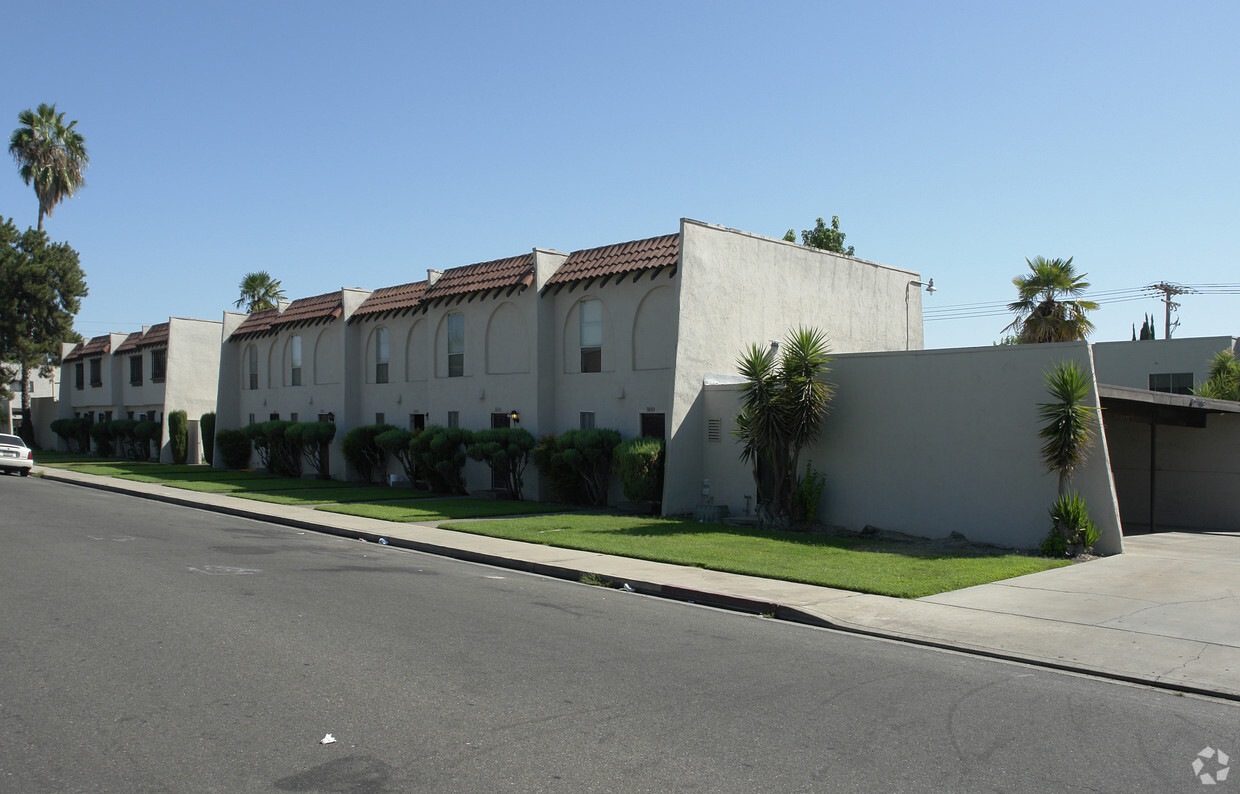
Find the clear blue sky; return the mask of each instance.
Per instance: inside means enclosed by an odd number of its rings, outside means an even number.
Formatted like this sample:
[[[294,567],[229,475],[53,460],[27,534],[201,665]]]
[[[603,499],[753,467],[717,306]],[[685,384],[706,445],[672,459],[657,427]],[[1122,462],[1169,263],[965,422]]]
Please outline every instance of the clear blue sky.
[[[1102,297],[1136,297],[1149,282],[1240,283],[1236,259],[1240,61],[1240,4],[1234,2],[846,3],[809,2],[439,3],[355,2],[68,3],[45,1],[6,8],[0,117],[6,139],[22,109],[53,101],[80,125],[92,158],[84,192],[57,208],[46,229],[80,251],[90,290],[76,325],[85,336],[131,330],[175,316],[220,319],[245,272],[268,269],[294,298],[351,286],[374,288],[422,279],[428,267],[446,268],[548,247],[566,251],[673,232],[682,216],[777,237],[836,214],[859,256],[919,271],[940,289],[925,305],[956,316],[962,306],[1010,302],[1026,256],[1072,257]],[[1240,294],[1185,295],[1176,337],[1240,333]],[[999,338],[1008,316],[926,322],[927,347],[986,345]],[[1103,304],[1093,340],[1127,339],[1146,311],[1162,319],[1161,302],[1141,299]],[[37,202],[10,160],[7,178],[0,173],[0,215],[33,226]]]

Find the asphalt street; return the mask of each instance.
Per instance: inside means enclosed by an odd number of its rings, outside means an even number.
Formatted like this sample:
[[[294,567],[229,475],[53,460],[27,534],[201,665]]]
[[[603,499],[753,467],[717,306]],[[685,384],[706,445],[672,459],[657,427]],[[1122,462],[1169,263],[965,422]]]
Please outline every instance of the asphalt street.
[[[1191,764],[1206,747],[1240,753],[1240,705],[828,631],[483,566],[30,478],[0,478],[0,791],[695,791],[1201,791]]]

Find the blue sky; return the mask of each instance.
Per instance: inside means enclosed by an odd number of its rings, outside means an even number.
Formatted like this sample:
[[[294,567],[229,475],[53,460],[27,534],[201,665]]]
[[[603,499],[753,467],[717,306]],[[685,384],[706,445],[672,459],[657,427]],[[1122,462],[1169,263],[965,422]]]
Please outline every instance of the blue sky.
[[[1128,339],[1147,311],[1162,319],[1162,304],[1138,291],[1148,283],[1236,284],[1240,109],[1239,3],[904,3],[392,3],[360,2],[64,3],[51,1],[6,9],[0,115],[10,133],[20,110],[55,101],[86,137],[92,160],[84,192],[57,208],[46,230],[79,250],[90,288],[76,326],[85,335],[131,330],[175,316],[217,319],[235,298],[243,274],[267,269],[297,298],[349,286],[376,288],[425,278],[425,271],[514,255],[538,246],[566,251],[673,232],[683,216],[775,237],[836,214],[859,256],[919,271],[940,289],[925,304],[943,318],[1011,300],[1026,256],[1073,257],[1103,300],[1093,340]],[[1240,295],[1213,291],[1182,297],[1177,336],[1240,334]],[[1000,315],[926,322],[927,348],[991,344],[1010,318]],[[0,215],[33,226],[37,202],[10,162],[7,178],[0,175]]]

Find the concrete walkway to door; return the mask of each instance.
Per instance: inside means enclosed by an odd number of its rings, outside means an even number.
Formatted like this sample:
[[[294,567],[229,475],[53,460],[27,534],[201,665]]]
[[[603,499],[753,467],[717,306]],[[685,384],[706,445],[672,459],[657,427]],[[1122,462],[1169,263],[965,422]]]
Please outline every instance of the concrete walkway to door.
[[[1240,695],[1240,533],[1168,533],[1125,537],[1125,553],[1082,564],[918,599],[914,609],[890,608],[885,616],[840,614],[841,603],[832,610],[833,622],[932,642],[949,636],[961,647],[1083,670],[1093,669],[1116,676]]]

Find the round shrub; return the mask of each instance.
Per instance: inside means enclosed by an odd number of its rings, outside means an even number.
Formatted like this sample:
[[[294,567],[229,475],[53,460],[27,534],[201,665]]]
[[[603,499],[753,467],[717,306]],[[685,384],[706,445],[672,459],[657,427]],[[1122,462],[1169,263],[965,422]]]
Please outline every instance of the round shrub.
[[[216,435],[215,444],[219,451],[223,462],[226,467],[233,470],[248,468],[252,450],[250,438],[243,431],[234,429],[219,430]]]

